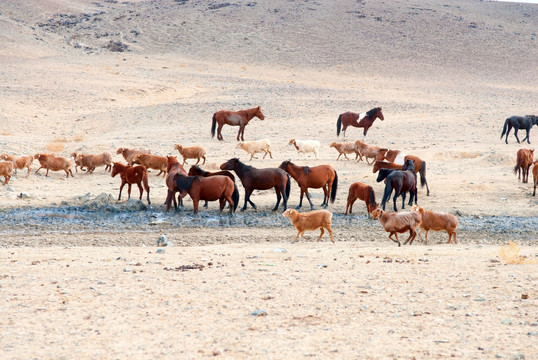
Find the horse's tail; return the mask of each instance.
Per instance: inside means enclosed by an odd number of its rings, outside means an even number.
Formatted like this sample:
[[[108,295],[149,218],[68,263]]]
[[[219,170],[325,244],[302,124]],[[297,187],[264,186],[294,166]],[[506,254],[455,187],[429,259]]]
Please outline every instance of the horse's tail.
[[[424,161],[422,161],[421,165],[421,169],[419,173],[420,173],[420,179],[421,187],[424,187],[426,184],[426,162]]]
[[[289,174],[287,174],[287,181],[288,179],[285,190],[286,199],[289,199],[290,192],[291,186],[291,178]]]
[[[505,124],[504,122],[503,130],[501,136],[501,140],[502,138],[505,134],[507,130],[509,119],[506,119]]]
[[[523,161],[522,157],[519,156],[519,152],[518,154],[516,167],[515,165],[514,170],[514,174],[517,174],[518,170],[522,165],[522,159]]]
[[[339,115],[337,122],[337,138],[340,134],[341,128],[341,116],[343,115]]]
[[[387,182],[385,188],[384,193],[381,204],[383,207],[383,209],[386,203],[389,199],[393,189],[392,190],[392,185],[390,179],[387,179]]]
[[[213,138],[215,134],[217,121],[216,120],[216,113],[214,113],[212,119],[211,133],[212,137]]]
[[[330,199],[331,203],[334,203],[336,196],[338,184],[338,177],[336,171],[334,171],[334,175],[335,175],[332,185],[331,192],[331,197]]]
[[[144,168],[143,179],[142,177],[143,185],[147,193],[147,197],[148,205],[151,204],[149,195],[150,191],[148,177],[148,172],[147,168]]]
[[[375,193],[372,187],[370,186],[368,186],[368,190],[369,194],[368,193],[369,199],[369,204],[370,202],[373,206],[377,206],[375,198]]]
[[[232,195],[232,199],[234,203],[233,207],[233,211],[235,212],[238,205],[239,204],[240,196],[237,185],[234,182],[234,190]]]

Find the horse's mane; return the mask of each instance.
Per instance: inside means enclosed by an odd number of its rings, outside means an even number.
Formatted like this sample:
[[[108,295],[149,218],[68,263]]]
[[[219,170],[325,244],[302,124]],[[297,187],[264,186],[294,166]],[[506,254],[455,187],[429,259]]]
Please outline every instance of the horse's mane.
[[[305,176],[306,175],[311,171],[310,167],[306,166],[303,166],[302,168],[304,172]]]
[[[183,192],[184,191],[188,192],[194,180],[198,180],[201,181],[199,176],[187,176],[182,174],[178,174],[178,176],[176,182],[178,189]]]
[[[415,168],[414,163],[412,160],[407,160],[403,166],[402,169],[402,171],[410,170],[414,172]]]
[[[367,112],[367,116],[370,118],[381,108],[377,107],[372,109]]]
[[[206,176],[208,173],[208,172],[202,169],[198,166],[197,165],[193,165],[194,170],[195,168],[196,173],[198,173],[202,175],[202,176]]]

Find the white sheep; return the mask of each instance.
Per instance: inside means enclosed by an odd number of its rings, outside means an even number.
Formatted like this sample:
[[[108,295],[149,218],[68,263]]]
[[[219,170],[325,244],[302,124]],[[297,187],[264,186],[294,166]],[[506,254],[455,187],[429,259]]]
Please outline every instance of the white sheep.
[[[289,141],[289,145],[293,145],[299,153],[307,153],[311,152],[315,154],[315,155],[316,160],[318,156],[318,152],[321,146],[319,141],[317,140],[298,140],[292,139]]]
[[[253,158],[258,159],[253,155],[264,152],[263,160],[267,156],[265,155],[269,154],[272,160],[272,155],[270,149],[271,143],[269,139],[259,139],[261,140],[247,141],[243,142],[239,142],[236,146],[237,149],[242,149],[252,156],[249,160]]]
[[[332,242],[334,243],[333,234],[331,228],[331,223],[332,213],[325,210],[318,210],[302,213],[300,213],[293,209],[288,209],[282,213],[284,217],[289,217],[298,232],[294,241],[296,241],[300,235],[304,238],[304,232],[307,230],[313,230],[320,229],[321,231],[320,235],[317,241],[320,241],[324,233],[324,228],[328,230]]]

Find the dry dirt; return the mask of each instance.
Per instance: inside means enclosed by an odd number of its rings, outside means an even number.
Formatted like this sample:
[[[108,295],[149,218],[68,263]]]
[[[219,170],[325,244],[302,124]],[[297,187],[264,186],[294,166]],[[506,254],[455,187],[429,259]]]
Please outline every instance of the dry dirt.
[[[152,207],[144,211],[110,218],[91,211],[79,214],[80,197],[92,199],[103,193],[116,197],[120,180],[99,169],[92,175],[80,172],[68,180],[62,173],[39,174],[19,172],[0,191],[0,293],[0,356],[7,359],[52,358],[392,358],[538,358],[537,280],[538,202],[530,184],[522,184],[513,173],[517,149],[533,148],[538,139],[538,129],[531,130],[531,144],[517,144],[511,133],[506,144],[500,138],[504,120],[511,115],[536,114],[538,71],[538,5],[475,1],[270,1],[48,1],[0,2],[0,93],[0,153],[31,154],[45,151],[68,157],[73,151],[114,153],[118,147],[148,148],[160,155],[174,154],[174,144],[205,146],[209,155],[205,169],[212,170],[231,157],[238,157],[256,167],[273,167],[288,159],[302,165],[331,164],[339,174],[339,190],[334,204],[336,244],[315,241],[316,233],[293,245],[294,227],[268,211],[276,201],[273,191],[256,192],[252,199],[261,210],[219,218],[212,203],[207,215],[190,216],[190,199],[182,213],[163,214],[166,191],[163,179],[150,172]],[[459,245],[445,245],[446,234],[430,234],[430,243],[397,248],[376,221],[367,220],[363,203],[356,202],[353,217],[343,218],[349,184],[359,181],[373,185],[379,202],[383,189],[365,162],[335,161],[336,119],[344,111],[363,112],[382,105],[385,121],[377,120],[364,138],[361,129],[348,128],[347,141],[361,140],[419,156],[426,161],[431,197],[419,189],[419,204],[425,208],[457,214],[460,218]],[[245,129],[245,140],[270,138],[274,159],[247,161],[247,154],[235,148],[237,128],[224,127],[222,143],[210,137],[210,118],[216,110],[261,107],[266,120],[253,120]],[[498,256],[500,247],[513,239],[531,264],[510,265]],[[323,146],[319,158],[297,153],[287,144],[290,138],[319,140]],[[174,245],[157,254],[156,239],[163,233]],[[293,183],[290,206],[298,204],[299,190]],[[322,201],[320,189],[311,191],[316,205]],[[202,264],[205,268],[179,271]]]

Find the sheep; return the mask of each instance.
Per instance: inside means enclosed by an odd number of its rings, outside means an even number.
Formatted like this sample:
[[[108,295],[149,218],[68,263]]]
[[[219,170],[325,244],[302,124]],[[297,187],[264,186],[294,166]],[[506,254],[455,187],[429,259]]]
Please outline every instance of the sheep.
[[[109,152],[104,152],[96,155],[92,154],[83,154],[73,153],[72,155],[76,154],[75,157],[75,168],[77,172],[77,166],[80,166],[83,171],[83,167],[87,167],[87,171],[91,174],[95,169],[97,167],[101,166],[105,166],[105,171],[110,171],[112,166],[112,156]]]
[[[17,174],[17,169],[21,169],[27,168],[27,173],[26,177],[28,176],[30,172],[30,168],[33,162],[33,156],[30,155],[26,156],[17,156],[4,154],[0,154],[0,159],[10,161],[13,163],[14,169],[14,174]]]
[[[443,230],[447,232],[449,236],[447,244],[449,244],[453,235],[454,237],[454,243],[457,244],[456,235],[456,230],[458,223],[457,217],[451,214],[440,212],[434,212],[425,210],[419,206],[413,206],[411,210],[421,213],[422,221],[419,228],[425,231],[425,244],[427,244],[428,231],[432,230],[435,231],[441,231]]]
[[[4,179],[3,185],[7,185],[11,177],[11,172],[13,171],[14,167],[13,162],[11,161],[0,161],[0,176],[4,176],[5,181]]]
[[[344,156],[348,161],[349,159],[346,154],[350,154],[355,153],[356,155],[356,160],[360,154],[355,144],[350,142],[332,142],[330,146],[330,147],[334,147],[339,153],[339,154],[336,160],[338,161],[341,155],[345,155]]]
[[[166,157],[149,154],[136,154],[133,159],[133,161],[137,162],[142,165],[149,169],[153,169],[161,171],[157,175],[163,174],[163,177],[166,176],[168,163],[168,159]]]
[[[252,156],[249,160],[253,158],[258,159],[254,155],[257,153],[265,152],[264,153],[263,159],[265,159],[266,155],[269,154],[272,160],[272,155],[270,149],[271,143],[269,139],[263,139],[259,140],[243,142],[239,142],[236,146],[237,149],[242,149]]]
[[[315,230],[319,228],[321,231],[320,235],[317,241],[320,241],[324,233],[324,228],[328,230],[332,242],[334,243],[333,234],[331,228],[331,223],[332,213],[326,210],[318,210],[302,213],[300,213],[293,209],[288,209],[283,212],[283,216],[290,218],[298,232],[293,242],[297,241],[297,240],[300,235],[304,238],[304,232],[307,230]]]
[[[122,154],[122,155],[129,165],[132,165],[137,162],[133,162],[134,155],[139,154],[151,154],[151,150],[140,149],[138,150],[126,148],[118,148],[116,153],[118,154]]]
[[[399,247],[401,244],[398,238],[398,233],[403,233],[409,230],[410,234],[409,238],[404,243],[404,245],[408,243],[411,245],[417,234],[415,229],[421,224],[421,216],[419,212],[415,211],[392,213],[388,213],[378,208],[372,211],[371,215],[373,219],[379,219],[379,221],[384,228],[386,232],[389,232],[389,239],[397,243]],[[392,239],[392,235],[395,235],[396,239]]]
[[[46,176],[48,177],[49,170],[56,171],[60,171],[62,170],[66,172],[66,177],[68,178],[70,173],[73,178],[74,176],[72,173],[71,168],[72,162],[68,159],[64,157],[57,157],[51,154],[46,154],[38,153],[33,156],[40,162],[40,166],[35,173],[38,173],[40,169],[44,168],[47,169]]]
[[[358,139],[355,143],[358,152],[360,157],[358,161],[362,161],[363,156],[367,159],[365,160],[370,166],[374,163],[378,156],[379,152],[386,152],[387,150],[388,149],[378,147],[378,146],[369,145],[359,140]],[[373,163],[368,162],[368,158],[372,158],[375,159],[371,162]]]
[[[202,157],[203,161],[202,165],[205,164],[206,158],[205,156],[206,152],[205,148],[201,146],[184,147],[180,144],[176,144],[174,148],[176,150],[182,155],[183,159],[183,164],[181,165],[185,165],[186,161],[186,159],[197,159],[196,166],[199,162]]]
[[[73,152],[71,155],[72,159],[73,158],[75,165],[75,169],[77,173],[78,171],[78,167],[80,167],[84,172],[83,166],[81,162],[81,160],[77,160],[78,156],[83,154],[81,154],[77,152]]]
[[[298,140],[292,139],[289,141],[289,145],[293,145],[299,153],[307,153],[311,152],[315,154],[315,157],[317,160],[318,156],[318,152],[321,146],[319,141],[317,140]]]

